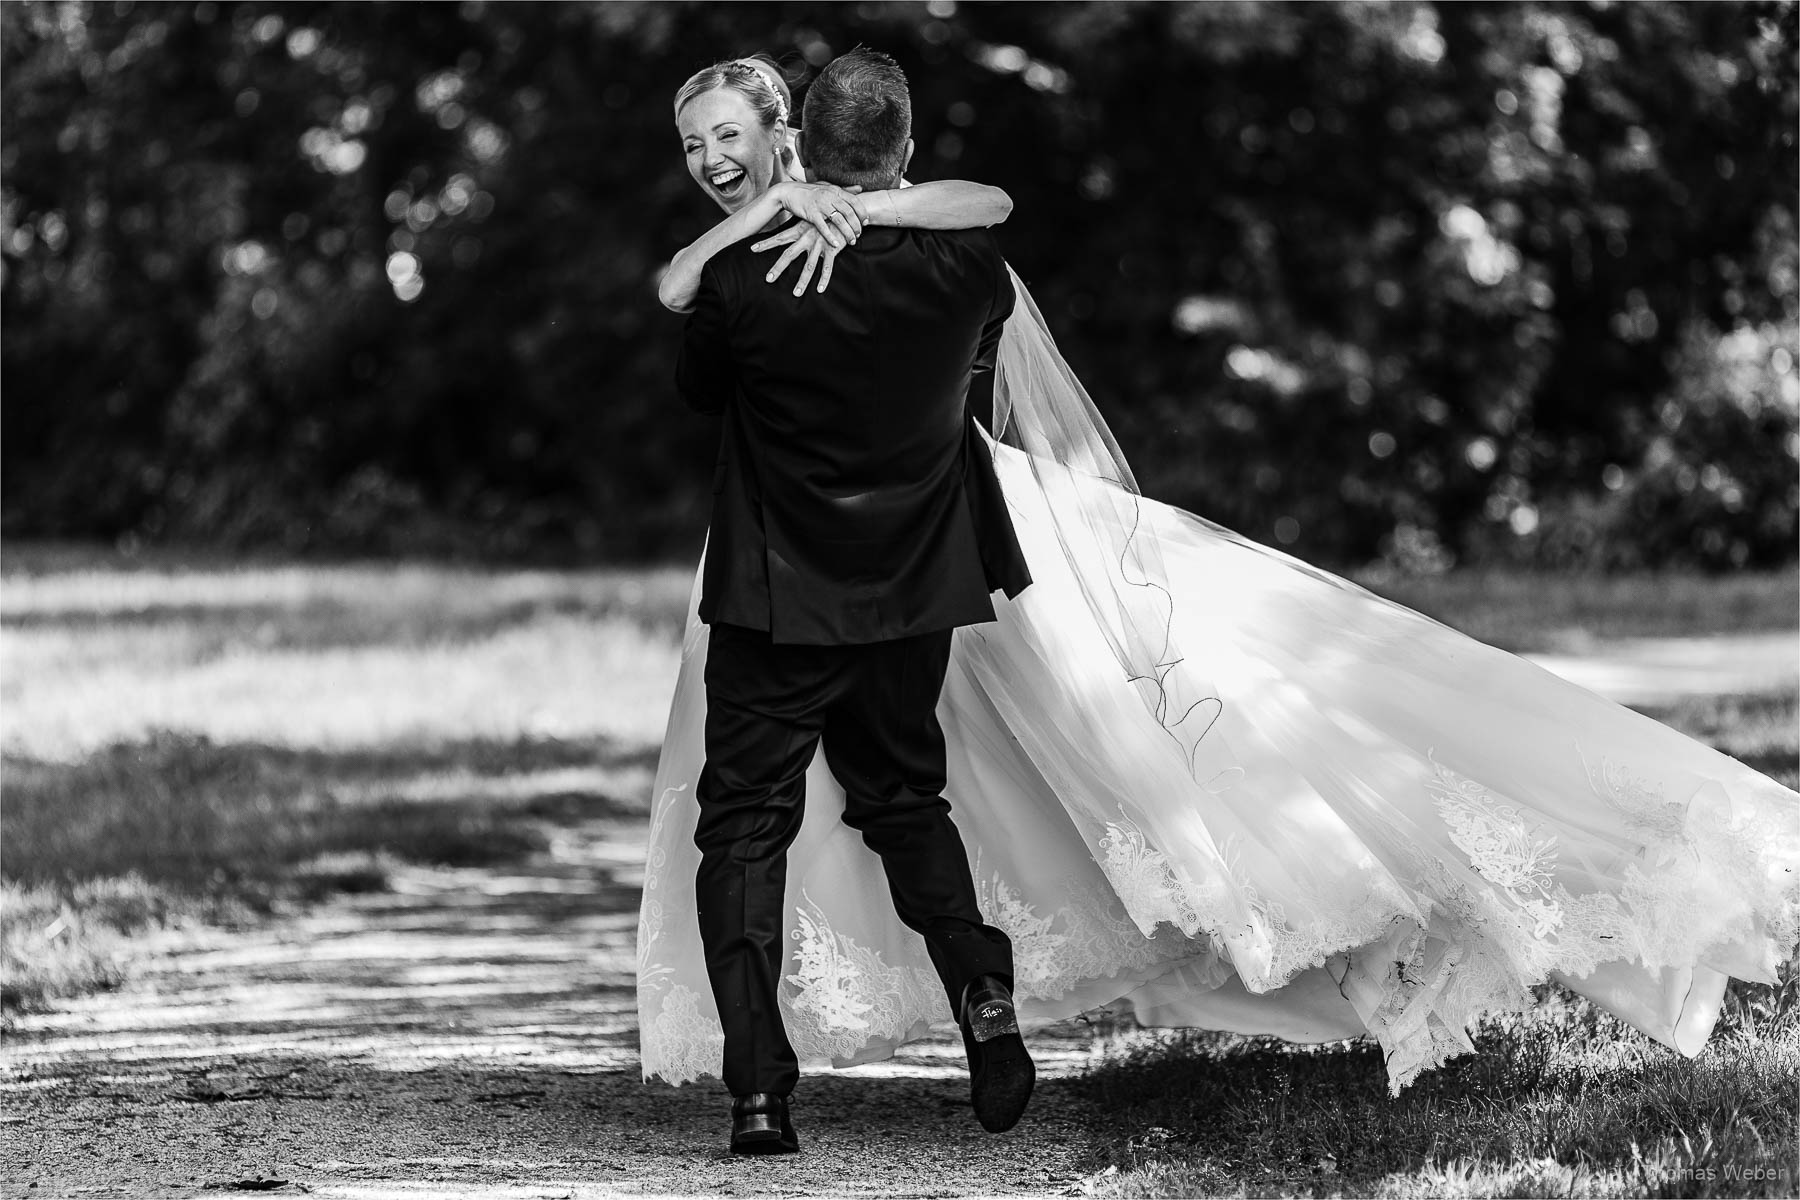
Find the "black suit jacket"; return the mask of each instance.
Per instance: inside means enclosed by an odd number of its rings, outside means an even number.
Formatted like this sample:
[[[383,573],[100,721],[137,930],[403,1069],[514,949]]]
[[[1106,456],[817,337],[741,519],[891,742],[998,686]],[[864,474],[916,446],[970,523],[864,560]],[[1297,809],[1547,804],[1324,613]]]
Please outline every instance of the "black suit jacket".
[[[971,411],[991,412],[994,362],[1001,331],[1016,299],[997,245],[986,230],[947,232],[870,228],[838,257],[828,291],[793,296],[791,279],[764,281],[775,254],[752,255],[749,238],[724,250],[706,264],[676,371],[679,390],[692,408],[724,417],[700,607],[701,619],[769,631],[774,642],[857,645],[994,620],[991,591],[1015,595],[1031,582],[986,448]]]

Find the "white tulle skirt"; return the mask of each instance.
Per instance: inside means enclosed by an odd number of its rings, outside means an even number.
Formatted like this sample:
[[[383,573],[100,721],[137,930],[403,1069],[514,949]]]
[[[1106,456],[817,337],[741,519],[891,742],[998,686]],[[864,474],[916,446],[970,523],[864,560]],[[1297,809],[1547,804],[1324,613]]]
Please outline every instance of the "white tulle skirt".
[[[1695,1054],[1711,1032],[1729,976],[1769,982],[1800,931],[1800,796],[1704,745],[1441,624],[1147,499],[1131,506],[1166,569],[1181,654],[1202,669],[1216,702],[1197,746],[1180,742],[1147,711],[1091,620],[1026,455],[1001,444],[995,461],[1035,582],[989,624],[959,630],[938,711],[949,746],[947,791],[988,919],[1012,937],[1022,1018],[1041,1024],[1106,1006],[1149,1024],[1227,1030],[1315,1043],[1369,1034],[1383,1046],[1393,1088],[1471,1046],[1466,1029],[1481,1015],[1526,1007],[1531,985],[1556,979],[1676,1050]],[[792,947],[780,999],[790,1038],[804,1062],[845,1066],[881,1058],[950,1017],[921,940],[895,919],[879,860],[840,819],[844,797],[819,757],[808,774],[805,824],[790,853],[787,904]],[[657,779],[638,946],[642,1070],[677,1083],[720,1072],[722,1042],[695,922],[694,786],[703,762],[705,630],[692,608]]]

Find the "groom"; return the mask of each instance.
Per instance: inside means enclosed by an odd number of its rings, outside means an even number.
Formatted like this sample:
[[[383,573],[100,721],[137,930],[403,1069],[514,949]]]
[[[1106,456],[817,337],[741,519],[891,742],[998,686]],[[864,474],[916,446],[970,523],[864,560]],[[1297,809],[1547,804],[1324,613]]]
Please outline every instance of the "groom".
[[[1031,582],[990,459],[970,412],[990,410],[997,343],[1015,296],[999,251],[987,231],[937,232],[870,227],[837,257],[831,289],[798,297],[763,280],[767,267],[740,241],[708,262],[684,337],[676,381],[692,408],[725,417],[699,612],[711,628],[707,669],[706,765],[697,784],[698,916],[709,974],[724,1032],[724,1080],[734,1096],[732,1151],[777,1154],[798,1148],[786,1105],[799,1073],[776,1000],[786,958],[785,854],[801,826],[805,772],[819,744],[847,796],[843,818],[881,858],[899,919],[922,936],[965,1038],[976,1116],[992,1132],[1012,1127],[1029,1099],[1034,1071],[1014,1020],[1011,942],[980,915],[965,849],[945,799],[945,742],[935,714],[956,627],[993,621],[992,590],[1014,596]],[[871,190],[897,187],[912,153],[910,102],[904,75],[887,55],[859,49],[834,60],[813,83],[804,105],[805,158],[816,179]]]

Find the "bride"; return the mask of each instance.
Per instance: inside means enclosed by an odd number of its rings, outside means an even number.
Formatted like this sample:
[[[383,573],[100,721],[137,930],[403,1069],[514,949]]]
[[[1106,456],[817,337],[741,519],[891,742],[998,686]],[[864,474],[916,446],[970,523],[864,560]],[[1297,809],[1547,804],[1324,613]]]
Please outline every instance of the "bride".
[[[1553,979],[1688,1056],[1705,1045],[1730,977],[1769,982],[1800,931],[1800,795],[1683,735],[1345,581],[1138,493],[1128,466],[1015,275],[1019,304],[1001,339],[990,447],[1035,584],[1011,601],[995,596],[996,622],[958,630],[938,713],[949,746],[947,795],[969,851],[985,917],[1013,939],[1019,1017],[1039,1025],[1105,1006],[1152,1025],[1201,1027],[1315,1043],[1369,1034],[1382,1046],[1392,1089],[1472,1046],[1467,1029],[1482,1015],[1527,1008],[1532,986]],[[665,305],[684,310],[712,253],[765,230],[773,280],[800,258],[797,288],[828,285],[831,261],[869,223],[961,229],[1004,221],[1011,203],[997,190],[955,180],[860,196],[803,180],[793,152],[787,90],[772,62],[724,62],[690,78],[675,100],[691,176],[729,216],[675,258],[659,289]],[[781,990],[782,1017],[801,1061],[846,1066],[882,1058],[951,1017],[921,940],[895,917],[878,860],[840,819],[844,796],[819,756],[808,773],[804,828],[789,852],[788,929],[793,948]],[[639,1006],[643,1073],[677,1083],[720,1072],[722,1043],[693,914],[707,628],[697,618],[697,576],[654,794],[639,938]]]

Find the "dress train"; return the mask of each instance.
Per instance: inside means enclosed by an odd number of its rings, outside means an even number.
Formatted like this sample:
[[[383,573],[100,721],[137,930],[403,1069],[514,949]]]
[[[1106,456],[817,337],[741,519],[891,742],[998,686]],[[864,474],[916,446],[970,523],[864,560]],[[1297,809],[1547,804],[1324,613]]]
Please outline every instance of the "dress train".
[[[1482,1015],[1526,1008],[1531,985],[1555,979],[1685,1055],[1704,1046],[1730,977],[1769,982],[1800,934],[1800,795],[1671,729],[1329,574],[1136,493],[1103,427],[1063,415],[1013,412],[1026,434],[989,444],[1035,583],[1012,602],[996,595],[997,621],[958,630],[939,710],[948,746],[948,800],[969,852],[985,916],[1013,939],[1021,1019],[1040,1025],[1106,1006],[1150,1024],[1210,1028],[1316,1043],[1369,1034],[1383,1046],[1392,1088],[1472,1047],[1467,1028]],[[779,1003],[801,1061],[845,1066],[879,1059],[951,1018],[921,941],[895,919],[878,860],[840,820],[844,798],[820,756],[808,771],[805,822],[789,854],[790,957]],[[703,761],[705,627],[697,619],[698,575],[657,779],[638,943],[643,1073],[679,1082],[719,1072],[723,1046],[694,921],[694,784]],[[1071,420],[1079,446],[1056,432],[1055,419]],[[1028,350],[1067,375],[1052,349]]]

